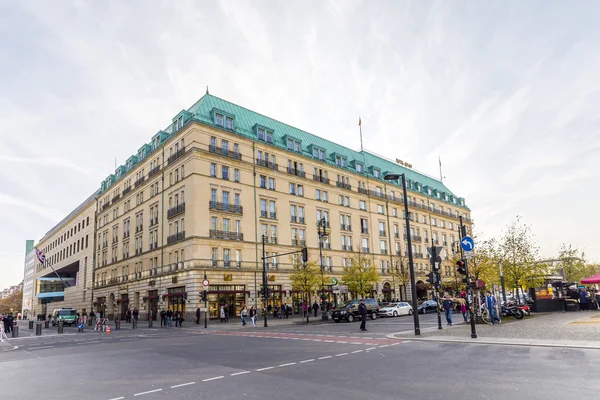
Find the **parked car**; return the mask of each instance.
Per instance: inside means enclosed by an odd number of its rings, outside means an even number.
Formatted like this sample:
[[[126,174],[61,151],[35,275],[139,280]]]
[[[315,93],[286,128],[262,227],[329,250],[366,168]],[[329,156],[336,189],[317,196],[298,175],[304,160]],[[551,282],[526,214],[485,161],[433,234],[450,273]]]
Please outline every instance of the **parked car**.
[[[348,322],[352,322],[356,320],[360,320],[360,315],[358,311],[358,307],[360,303],[360,300],[351,300],[335,308],[332,312],[332,317],[335,322],[338,323],[343,320]],[[367,316],[374,320],[377,318],[379,311],[379,306],[376,300],[372,298],[368,299],[363,299],[367,310]]]
[[[77,318],[76,309],[70,308],[64,308],[60,309],[57,309],[53,311],[52,317],[51,322],[52,320],[52,326],[58,325],[58,322],[62,320],[64,324],[73,325],[77,324]]]
[[[379,309],[379,316],[383,317],[384,316],[391,316],[396,317],[402,315],[412,315],[413,313],[412,307],[408,303],[404,302],[399,302],[397,303],[389,303],[384,307]]]
[[[425,314],[430,311],[434,311],[435,312],[437,310],[438,304],[436,301],[432,300],[426,300],[418,306],[418,312],[424,314]]]

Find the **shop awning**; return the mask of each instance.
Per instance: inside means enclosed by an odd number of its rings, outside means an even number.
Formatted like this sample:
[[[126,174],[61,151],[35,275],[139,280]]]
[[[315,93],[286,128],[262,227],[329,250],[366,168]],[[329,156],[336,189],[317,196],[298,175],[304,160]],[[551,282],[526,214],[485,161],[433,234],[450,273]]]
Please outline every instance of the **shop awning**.
[[[64,292],[45,292],[41,293],[37,293],[36,295],[36,298],[47,298],[60,297],[64,297]]]
[[[597,274],[581,280],[581,283],[584,284],[593,284],[600,283],[600,274]]]

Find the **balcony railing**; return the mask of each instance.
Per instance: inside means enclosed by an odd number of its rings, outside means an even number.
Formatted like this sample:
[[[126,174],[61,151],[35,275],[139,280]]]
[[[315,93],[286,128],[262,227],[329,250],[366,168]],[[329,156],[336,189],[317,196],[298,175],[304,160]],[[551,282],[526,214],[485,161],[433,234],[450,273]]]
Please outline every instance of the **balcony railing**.
[[[230,151],[230,150],[210,145],[209,146],[209,151],[212,153],[221,155],[238,160],[242,160],[242,156],[240,152]]]
[[[368,234],[369,232],[368,228],[364,227],[361,227],[361,233],[364,234]]]
[[[148,173],[148,178],[150,178],[155,175],[160,171],[160,165],[157,165],[157,166],[151,169]]]
[[[412,237],[412,241],[419,242],[423,241],[422,240],[422,237],[417,235],[413,235]]]
[[[136,226],[136,233],[142,232],[143,230],[143,225],[138,225],[140,226]]]
[[[397,239],[399,238],[399,233],[397,232],[394,233],[394,238],[398,238]]]
[[[183,147],[176,151],[175,153],[168,157],[168,162],[169,164],[173,162],[185,154],[185,146],[183,146]]]
[[[277,213],[275,212],[269,212],[261,210],[261,212],[260,217],[263,218],[273,219],[277,219]]]
[[[305,224],[305,217],[298,217],[298,222],[302,224]]]
[[[107,201],[103,204],[102,209],[103,210],[107,209],[110,205],[110,203],[111,202]]]
[[[127,186],[127,187],[123,189],[123,195],[125,195],[131,191],[132,189],[132,187],[131,186]]]
[[[158,224],[158,217],[154,217],[156,218],[150,218],[149,222],[149,226],[152,227]]]
[[[336,186],[342,188],[349,190],[352,190],[351,185],[343,182],[337,181],[336,182]]]
[[[370,253],[370,249],[367,247],[362,247],[362,252],[365,253]]]
[[[380,249],[380,253],[383,255],[387,255],[387,249]]]
[[[210,238],[218,239],[229,240],[243,241],[243,233],[234,232],[230,231],[210,230],[209,232]]]
[[[117,201],[121,198],[121,194],[118,194],[114,196],[113,195],[112,202],[113,203]]]
[[[265,159],[261,159],[257,158],[256,161],[256,163],[257,165],[272,169],[277,170],[278,168],[278,164],[271,161]]]
[[[172,218],[180,214],[185,212],[185,202],[178,204],[175,206],[169,209],[167,213],[168,218]]]
[[[386,232],[382,230],[379,231],[379,236],[385,237],[386,236]]]
[[[236,205],[232,204],[222,203],[214,201],[210,201],[209,204],[209,209],[226,212],[241,214],[243,214],[243,206]]]
[[[304,178],[306,178],[306,176],[305,172],[298,169],[293,168],[288,166],[287,169],[287,173],[293,175],[298,176]]]
[[[347,231],[351,231],[352,229],[351,230],[351,225],[341,224],[340,226],[340,230]]]
[[[130,232],[128,231],[126,232],[124,232],[123,239],[129,238],[130,236]]]
[[[365,188],[359,186],[357,189],[358,192],[362,194],[368,194],[368,190]]]
[[[330,182],[329,178],[324,177],[319,175],[313,174],[313,180],[316,181],[321,182],[327,184],[331,183]]]
[[[171,244],[185,239],[185,231],[184,231],[173,234],[167,237],[167,244]]]
[[[291,221],[289,222],[296,223],[297,223],[297,217],[295,216],[291,216]]]
[[[136,180],[134,184],[135,187],[137,187],[143,183],[144,181],[145,183],[146,177],[144,176],[142,176]]]

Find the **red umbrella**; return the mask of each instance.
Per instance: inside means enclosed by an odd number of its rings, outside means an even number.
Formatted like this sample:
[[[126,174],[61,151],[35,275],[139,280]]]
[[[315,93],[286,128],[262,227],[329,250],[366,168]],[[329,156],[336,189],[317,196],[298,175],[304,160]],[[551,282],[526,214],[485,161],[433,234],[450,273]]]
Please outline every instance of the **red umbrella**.
[[[591,284],[600,283],[600,274],[597,274],[592,276],[581,280],[581,283],[584,284]]]

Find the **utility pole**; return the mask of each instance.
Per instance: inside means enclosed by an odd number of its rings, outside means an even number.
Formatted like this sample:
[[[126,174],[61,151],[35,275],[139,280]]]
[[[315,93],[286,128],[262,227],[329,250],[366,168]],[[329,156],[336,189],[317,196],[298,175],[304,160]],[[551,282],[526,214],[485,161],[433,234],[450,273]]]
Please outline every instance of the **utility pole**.
[[[263,233],[262,238],[262,253],[263,269],[262,273],[263,287],[263,298],[264,300],[263,305],[264,327],[268,327],[267,317],[267,313],[266,308],[267,310],[268,292],[267,281],[266,262],[265,247],[265,243],[267,238]]]
[[[471,289],[470,280],[468,269],[468,259],[464,258],[466,278],[467,282],[467,302],[470,294],[472,300],[469,306],[470,321],[471,329],[471,338],[477,338],[476,328],[475,325],[474,314],[473,310],[475,301],[474,295]],[[460,238],[462,243],[462,238],[466,236],[466,228],[463,224],[462,216],[459,217],[460,225]],[[461,256],[464,254],[461,245]],[[476,300],[479,301],[479,299]]]
[[[203,293],[205,309],[204,314],[204,327],[206,330],[207,326],[207,316],[208,312],[207,297],[207,292],[205,288],[203,292]],[[207,279],[206,270],[204,273],[204,280],[206,280]]]

